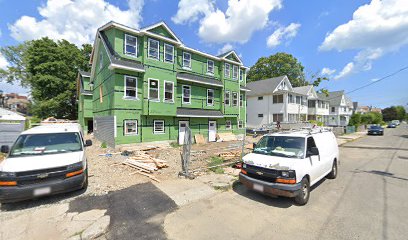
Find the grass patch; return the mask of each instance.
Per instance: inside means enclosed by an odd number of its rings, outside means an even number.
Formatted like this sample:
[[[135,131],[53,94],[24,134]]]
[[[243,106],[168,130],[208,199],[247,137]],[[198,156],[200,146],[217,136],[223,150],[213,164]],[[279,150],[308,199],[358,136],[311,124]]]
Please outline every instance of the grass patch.
[[[224,159],[220,157],[212,156],[208,165],[210,167],[216,166],[224,163]],[[224,172],[224,170],[222,166],[217,166],[219,167],[210,168],[210,170],[217,174],[223,174]]]
[[[176,148],[180,147],[181,145],[177,143],[179,142],[171,142],[170,145],[171,147]]]
[[[107,146],[106,142],[102,142],[101,146],[99,147],[103,148],[107,148]]]

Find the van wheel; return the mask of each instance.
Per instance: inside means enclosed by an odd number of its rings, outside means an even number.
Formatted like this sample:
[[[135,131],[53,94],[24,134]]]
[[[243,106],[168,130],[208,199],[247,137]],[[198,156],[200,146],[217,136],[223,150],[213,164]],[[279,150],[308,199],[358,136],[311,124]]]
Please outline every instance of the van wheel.
[[[295,197],[295,199],[294,200],[296,204],[302,206],[306,204],[308,202],[310,194],[310,185],[308,179],[305,177],[304,177],[301,182],[301,191],[299,195]]]
[[[332,170],[331,171],[327,176],[328,179],[335,179],[337,176],[338,169],[337,166],[337,162],[335,159],[332,166]]]

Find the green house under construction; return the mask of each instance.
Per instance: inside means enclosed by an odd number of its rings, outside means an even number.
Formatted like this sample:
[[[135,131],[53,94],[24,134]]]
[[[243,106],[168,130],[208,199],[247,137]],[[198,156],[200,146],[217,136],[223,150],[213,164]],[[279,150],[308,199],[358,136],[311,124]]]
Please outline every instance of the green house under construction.
[[[92,94],[92,113],[87,113],[88,108],[83,108],[83,117],[93,115],[93,129],[95,137],[111,146],[142,142],[170,140],[183,142],[186,127],[190,128],[193,134],[202,134],[210,141],[215,141],[218,133],[231,132],[235,134],[244,132],[246,117],[246,80],[246,68],[236,53],[232,51],[216,56],[205,53],[185,46],[170,28],[163,22],[152,25],[142,29],[134,29],[114,22],[110,22],[98,29],[91,58],[91,65],[90,82]],[[89,123],[80,119],[79,121],[89,129]]]

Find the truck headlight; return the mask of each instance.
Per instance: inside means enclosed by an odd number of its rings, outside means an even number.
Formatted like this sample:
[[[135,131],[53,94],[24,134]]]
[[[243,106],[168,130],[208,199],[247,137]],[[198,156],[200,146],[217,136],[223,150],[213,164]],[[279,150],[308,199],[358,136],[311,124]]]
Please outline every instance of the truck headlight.
[[[7,178],[16,177],[16,173],[14,172],[0,172],[0,178]]]

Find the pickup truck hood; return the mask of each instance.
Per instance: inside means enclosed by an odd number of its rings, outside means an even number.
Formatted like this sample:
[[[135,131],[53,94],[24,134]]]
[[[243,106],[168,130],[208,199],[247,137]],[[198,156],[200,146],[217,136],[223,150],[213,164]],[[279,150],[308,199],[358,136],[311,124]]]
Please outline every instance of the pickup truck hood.
[[[76,163],[82,161],[83,155],[83,151],[77,151],[79,152],[74,152],[54,154],[48,154],[36,156],[29,156],[15,157],[7,158],[0,163],[0,171],[9,172],[19,172],[28,171],[51,168],[60,167]]]
[[[297,163],[295,162],[300,160],[296,158],[289,158],[274,156],[263,155],[263,154],[250,153],[250,154],[245,155],[243,158],[243,162],[248,164],[265,168],[280,170],[294,170],[293,166]]]

